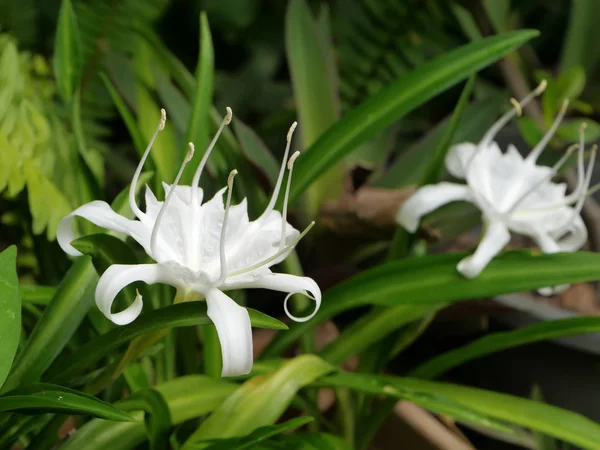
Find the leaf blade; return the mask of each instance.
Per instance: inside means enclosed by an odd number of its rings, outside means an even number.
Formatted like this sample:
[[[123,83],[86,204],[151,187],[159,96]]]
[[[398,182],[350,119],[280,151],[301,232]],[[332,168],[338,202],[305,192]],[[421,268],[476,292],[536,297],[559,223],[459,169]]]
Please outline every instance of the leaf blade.
[[[15,246],[12,246],[0,253],[0,311],[3,311],[0,315],[0,387],[2,386],[9,372],[18,347],[21,330],[21,302],[18,287],[18,281],[16,269],[16,262],[17,250]]]
[[[424,103],[432,97],[464,79],[474,72],[495,61],[537,35],[536,31],[527,30],[501,34],[468,44],[433,60],[419,67],[387,87],[382,89],[327,130],[315,144],[308,149],[295,165],[294,180],[290,193],[290,201],[295,200],[326,170],[363,142],[416,107]]]

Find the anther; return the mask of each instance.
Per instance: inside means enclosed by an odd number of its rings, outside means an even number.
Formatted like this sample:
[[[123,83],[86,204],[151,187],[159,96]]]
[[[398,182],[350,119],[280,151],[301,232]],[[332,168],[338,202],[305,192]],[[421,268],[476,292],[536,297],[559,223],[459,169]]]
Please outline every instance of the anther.
[[[547,82],[544,78],[540,83],[534,90],[535,95],[538,96],[542,94],[546,88],[547,86]]]
[[[165,109],[160,109],[161,117],[158,125],[145,150],[133,176],[128,197],[130,207],[135,216],[139,218],[144,214],[137,205],[135,198],[135,194],[137,187],[137,183],[141,174],[143,167],[158,133],[164,129],[166,121],[166,113]]]
[[[226,115],[224,120],[225,124],[225,125],[229,125],[231,122],[233,115],[232,109],[228,106],[226,108]]]
[[[161,117],[159,124],[159,131],[161,131],[165,128],[166,122],[166,110],[163,108],[160,109]]]
[[[287,142],[290,142],[292,138],[294,132],[297,126],[297,121],[294,121],[292,125],[290,127],[287,134]]]
[[[509,100],[511,104],[512,104],[516,111],[517,116],[520,117],[522,116],[522,110],[521,106],[517,100],[513,97],[512,96]]]

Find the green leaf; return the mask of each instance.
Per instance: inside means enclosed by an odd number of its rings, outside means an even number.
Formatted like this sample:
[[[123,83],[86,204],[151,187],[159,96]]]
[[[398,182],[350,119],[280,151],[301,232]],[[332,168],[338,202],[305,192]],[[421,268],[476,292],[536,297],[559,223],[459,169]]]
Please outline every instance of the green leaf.
[[[21,302],[19,294],[17,273],[16,272],[16,262],[17,250],[15,246],[12,246],[0,253],[0,351],[0,387],[2,386],[9,372],[18,347],[21,330]]]
[[[145,412],[145,422],[149,437],[151,450],[169,450],[169,432],[172,424],[168,405],[162,394],[155,390],[147,390],[145,391],[137,392],[130,397],[123,403],[120,406],[127,411],[141,410]]]
[[[198,446],[190,446],[190,448],[204,448],[207,450],[241,450],[255,448],[254,446],[270,438],[289,431],[293,430],[313,421],[313,417],[298,417],[279,424],[261,427],[255,430],[246,436],[226,439],[216,439],[208,441],[200,441]]]
[[[20,385],[25,385],[36,382],[70,340],[84,318],[93,302],[94,296],[94,290],[98,277],[89,257],[84,257],[79,258],[68,271],[65,277],[58,287],[52,300],[33,330],[15,363],[1,391],[5,392],[11,390]]]
[[[406,378],[369,375],[349,373],[337,373],[323,378],[313,385],[323,387],[342,387],[376,395],[385,395],[400,399],[406,399],[414,402],[431,411],[446,414],[469,423],[479,423],[489,427],[491,425],[501,427],[502,422],[520,425],[581,446],[588,449],[597,449],[600,441],[600,425],[591,420],[572,412],[531,400],[479,389],[450,384]]]
[[[146,149],[147,143],[139,128],[135,119],[121,95],[114,85],[105,73],[101,73],[100,76],[124,122],[131,137],[135,148],[140,157]]]
[[[579,130],[582,123],[586,123],[588,125],[585,129],[585,143],[593,143],[600,139],[600,124],[593,120],[585,119],[574,119],[560,125],[556,132],[557,136],[568,142],[579,142]]]
[[[600,4],[595,0],[578,0],[570,3],[571,7],[569,23],[566,33],[566,37],[563,45],[560,64],[560,70],[563,72],[572,67],[579,65],[583,67],[588,75],[591,76],[597,66],[600,59],[600,47],[596,46],[590,46],[589,43],[595,40],[597,33],[597,18],[600,13]]]
[[[280,436],[277,440],[263,450],[351,450],[351,448],[341,437],[325,433],[316,433],[297,433]]]
[[[505,31],[507,27],[507,20],[509,16],[510,10],[510,0],[483,0],[483,5],[485,12],[494,28],[497,33]]]
[[[48,286],[32,285],[22,285],[18,287],[22,303],[30,303],[38,305],[47,306],[50,302],[51,298],[55,295],[56,288]]]
[[[296,164],[294,174],[295,179],[290,191],[290,200],[295,200],[322,174],[365,141],[369,139],[389,125],[443,91],[466,78],[471,74],[497,60],[537,35],[536,31],[527,30],[497,35],[468,44],[424,64],[376,93],[327,130],[305,153]]]
[[[71,377],[94,362],[111,354],[114,350],[131,341],[135,337],[159,331],[165,329],[189,326],[212,324],[206,313],[206,302],[188,302],[174,305],[144,313],[133,323],[115,329],[88,342],[79,348],[72,354],[59,360],[47,371],[44,380],[63,383]],[[260,328],[287,329],[286,325],[271,317],[252,309],[248,309],[252,325]]]
[[[278,335],[263,352],[263,357],[273,357],[279,355],[292,343],[317,325],[346,310],[366,305],[439,304],[460,301],[534,289],[541,287],[585,281],[596,280],[600,271],[600,254],[585,252],[562,254],[547,254],[535,255],[525,251],[506,253],[494,259],[476,279],[468,280],[457,272],[456,265],[466,255],[457,254],[431,255],[394,262],[390,262],[365,271],[335,286],[324,293],[322,306],[316,316],[308,322],[295,324],[285,333]]]
[[[240,146],[246,157],[259,169],[264,172],[271,184],[274,186],[278,176],[280,165],[276,160],[271,152],[257,134],[240,120],[236,119],[233,123],[236,136],[239,140]]]
[[[465,85],[457,104],[440,140],[435,149],[434,155],[431,159],[421,185],[429,184],[438,182],[444,171],[445,157],[452,143],[460,122],[461,122],[475,82],[475,74],[472,74]]]
[[[186,152],[189,141],[196,145],[196,151],[190,163],[190,167],[197,168],[208,146],[210,126],[210,113],[212,105],[214,69],[214,52],[211,34],[207,17],[205,12],[200,13],[200,41],[199,46],[200,50],[198,58],[196,73],[196,83],[191,112],[188,122],[185,138]],[[182,184],[186,185],[190,185],[195,171],[186,171],[182,178]]]
[[[270,425],[276,422],[289,405],[299,389],[311,383],[333,369],[330,365],[314,355],[303,355],[286,362],[273,372],[255,377],[247,381],[221,404],[201,425],[192,435],[183,447],[184,450],[195,447],[198,441],[214,438],[225,438],[246,435],[260,427]]]
[[[81,62],[80,37],[75,13],[70,0],[62,0],[59,15],[55,39],[53,65],[57,89],[59,93],[65,102],[70,102],[72,98],[79,80],[81,67]]]
[[[534,438],[537,445],[536,450],[560,450],[555,440],[548,436],[542,433],[534,432]],[[544,402],[543,394],[540,387],[536,384],[532,387],[531,397],[532,399],[540,402]]]
[[[328,128],[340,118],[340,104],[337,92],[337,81],[336,74],[331,62],[334,58],[330,51],[328,37],[314,18],[305,0],[291,0],[288,4],[285,31],[286,52],[295,99],[299,117],[300,131],[302,138],[302,148],[308,148],[316,142]],[[339,164],[329,166],[327,174],[308,192],[308,216],[316,213],[322,200],[337,198],[343,185],[344,167]]]
[[[364,350],[374,343],[379,341],[394,331],[413,321],[433,312],[438,309],[437,305],[424,304],[426,305],[401,305],[388,308],[378,308],[363,316],[342,332],[340,336],[322,349],[318,354],[333,365],[342,363],[349,357]]]
[[[229,382],[223,379],[215,379],[205,376],[196,375],[180,377],[155,387],[165,400],[168,406],[171,419],[173,425],[178,425],[193,418],[208,414],[216,408],[238,388],[237,384]],[[87,450],[130,450],[147,440],[148,436],[142,421],[143,417],[141,413],[132,413],[131,415],[139,422],[116,423],[98,419],[91,420],[83,426],[61,446],[61,450],[79,450],[83,448]],[[118,404],[122,408],[127,408],[128,399]]]
[[[540,341],[581,334],[596,332],[600,332],[600,317],[577,317],[553,321],[541,322],[525,327],[510,331],[490,334],[471,343],[442,354],[421,365],[411,372],[411,376],[430,379],[435,378],[453,368],[477,358],[500,351]]]
[[[0,397],[0,412],[14,411],[37,414],[49,412],[67,414],[88,415],[115,421],[133,421],[132,417],[114,406],[91,396],[60,386],[44,383],[30,385],[26,388],[14,390]]]

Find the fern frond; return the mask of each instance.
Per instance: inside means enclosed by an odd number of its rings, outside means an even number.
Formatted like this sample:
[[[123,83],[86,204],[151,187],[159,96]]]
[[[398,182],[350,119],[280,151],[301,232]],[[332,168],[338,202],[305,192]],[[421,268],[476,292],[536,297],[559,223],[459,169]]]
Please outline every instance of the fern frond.
[[[26,53],[19,53],[14,39],[6,35],[0,35],[0,192],[5,191],[9,197],[14,197],[27,187],[30,210],[33,218],[33,232],[39,234],[46,230],[49,239],[54,239],[59,222],[64,215],[68,214],[77,199],[69,198],[60,187],[74,179],[75,175],[67,170],[57,173],[54,169],[61,159],[61,154],[55,137],[61,132],[50,125],[52,113],[51,104],[54,93],[53,85],[47,65],[44,60]],[[72,196],[78,191],[73,188],[70,192]]]
[[[384,86],[426,60],[456,45],[455,39],[443,30],[452,21],[447,19],[442,6],[434,2],[412,0],[401,2],[394,0],[362,0],[355,5],[354,10],[349,7],[344,19],[345,23],[339,31],[338,48],[340,72],[340,88],[343,105],[347,108],[357,104]]]

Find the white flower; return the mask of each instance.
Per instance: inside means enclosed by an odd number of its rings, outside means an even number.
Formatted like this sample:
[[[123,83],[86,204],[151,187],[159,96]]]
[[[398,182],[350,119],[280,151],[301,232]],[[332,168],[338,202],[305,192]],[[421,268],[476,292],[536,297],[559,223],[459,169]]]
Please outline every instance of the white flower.
[[[536,161],[554,134],[566,111],[566,101],[552,126],[527,157],[523,158],[513,145],[509,145],[506,153],[502,153],[497,143],[493,141],[497,133],[529,102],[543,91],[546,85],[545,81],[519,103],[512,99],[514,109],[502,116],[486,133],[478,144],[464,143],[452,147],[446,157],[446,166],[450,174],[457,178],[465,180],[466,184],[443,182],[422,187],[399,209],[396,217],[398,222],[410,232],[415,232],[421,217],[447,203],[460,200],[473,203],[481,210],[484,223],[483,237],[474,253],[460,261],[457,270],[467,278],[475,278],[509,241],[511,231],[527,236],[533,239],[544,253],[567,252],[577,251],[587,240],[587,231],[580,214],[589,187],[596,150],[592,150],[588,171],[584,173],[584,150],[583,125],[580,131],[580,139],[577,166],[579,181],[574,191],[567,196],[565,183],[553,183],[552,179],[577,146],[570,147],[562,158],[552,167],[536,165]],[[547,288],[542,293],[552,293]]]
[[[227,115],[201,161],[190,186],[177,186],[183,172],[193,153],[192,144],[173,185],[163,184],[166,197],[164,202],[159,201],[147,186],[145,197],[146,211],[142,212],[136,203],[134,192],[143,166],[158,132],[164,128],[166,115],[163,109],[161,121],[138,166],[130,186],[129,201],[131,208],[138,220],[131,220],[117,214],[103,201],[94,201],[78,208],[61,221],[58,233],[58,242],[66,253],[76,256],[81,254],[70,244],[74,238],[72,223],[75,216],[80,216],[102,227],[129,235],[139,243],[156,263],[135,265],[112,265],[102,274],[96,289],[96,304],[104,315],[116,324],[123,325],[132,322],[141,312],[143,304],[139,294],[131,305],[121,312],[111,313],[111,307],[118,292],[135,281],[170,284],[178,289],[178,296],[189,298],[200,295],[206,298],[208,315],[216,326],[222,349],[223,377],[250,373],[253,362],[251,324],[247,311],[222,292],[229,289],[262,288],[288,292],[283,306],[288,316],[297,321],[305,321],[314,316],[320,306],[321,294],[319,287],[311,278],[271,272],[270,267],[284,260],[314,223],[301,234],[286,222],[287,202],[293,164],[298,152],[294,153],[287,162],[289,172],[282,216],[274,207],[281,188],[295,122],[289,130],[284,158],[272,197],[264,213],[254,221],[249,220],[245,198],[240,204],[231,206],[231,197],[235,170],[230,174],[227,187],[222,189],[211,199],[203,203],[203,191],[199,186],[200,177],[209,155],[225,125],[231,121],[232,111],[227,107]],[[308,317],[298,318],[291,315],[287,306],[288,299],[294,292],[309,295],[317,303],[314,312]],[[227,189],[227,197],[224,205],[223,194]]]

